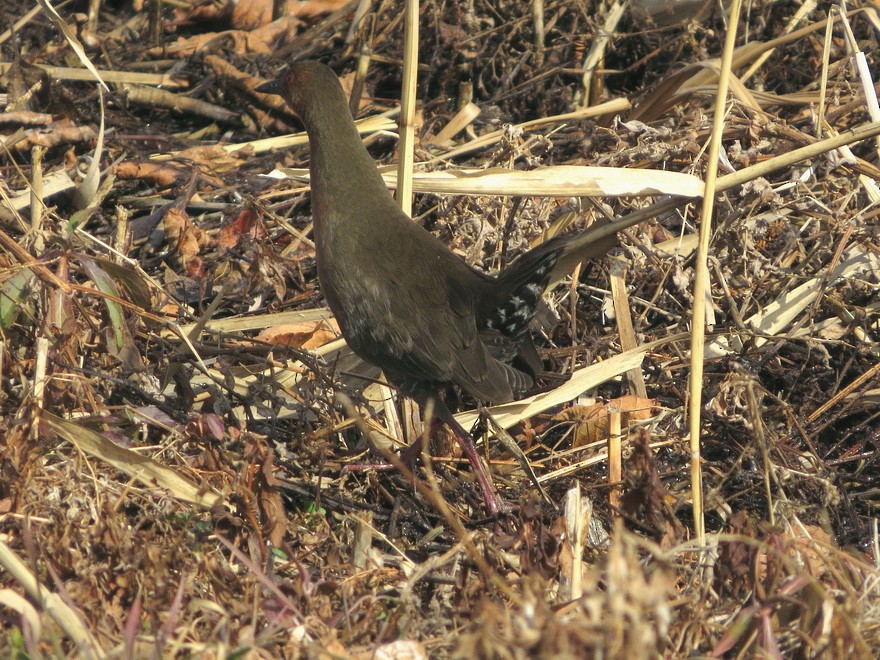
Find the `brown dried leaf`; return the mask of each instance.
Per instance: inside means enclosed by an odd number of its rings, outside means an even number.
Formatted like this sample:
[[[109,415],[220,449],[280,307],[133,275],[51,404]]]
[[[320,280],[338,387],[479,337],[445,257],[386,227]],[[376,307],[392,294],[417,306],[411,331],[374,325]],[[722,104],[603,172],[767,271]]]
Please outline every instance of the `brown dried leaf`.
[[[624,427],[634,422],[649,419],[652,414],[652,409],[658,405],[658,401],[651,399],[645,399],[632,395],[627,395],[605,403],[597,403],[590,406],[572,406],[553,417],[553,421],[577,421],[575,429],[571,448],[575,448],[596,442],[605,441],[608,437],[608,426],[609,408],[613,406],[622,413],[622,423]]]
[[[722,541],[720,547],[716,577],[716,587],[719,591],[731,593],[734,597],[738,597],[741,592],[753,589],[752,580],[755,576],[754,567],[755,558],[757,551],[756,546],[743,540]],[[743,510],[738,512],[731,517],[729,523],[729,534],[750,539],[755,539],[755,530],[747,511]]]
[[[147,50],[148,55],[169,55],[181,58],[190,56],[200,51],[215,51],[221,43],[224,48],[241,54],[248,53],[270,53],[278,43],[289,41],[296,36],[301,22],[297,17],[287,16],[249,32],[241,30],[205,33],[181,38],[166,47]]]
[[[816,577],[821,577],[826,571],[828,566],[826,553],[837,546],[828,532],[817,525],[803,525],[794,525],[787,527],[782,536],[790,545],[789,553],[793,558],[804,566],[809,574]]]
[[[28,151],[34,146],[41,146],[48,150],[61,145],[82,142],[90,142],[98,138],[95,130],[87,126],[78,126],[53,124],[44,128],[27,130],[23,139],[12,145],[18,151]]]
[[[217,236],[217,242],[220,247],[230,249],[237,247],[243,237],[247,236],[254,241],[264,240],[268,235],[264,224],[259,221],[259,217],[253,209],[243,208],[235,217],[222,227]]]
[[[308,322],[289,324],[284,324],[264,329],[257,337],[260,341],[281,345],[309,349],[315,349],[337,339],[340,333],[338,326],[333,319],[316,322]]]
[[[210,245],[211,241],[203,231],[189,220],[185,211],[177,208],[170,208],[164,215],[164,226],[166,238],[174,248],[181,262],[188,265],[195,259],[200,252],[202,247]]]
[[[284,539],[287,519],[284,504],[278,488],[279,482],[274,473],[274,452],[267,449],[255,485],[258,491],[260,507],[267,536],[274,547],[279,547]]]
[[[624,492],[621,498],[621,509],[629,516],[638,520],[654,530],[657,541],[666,550],[680,543],[685,538],[686,530],[675,516],[666,487],[662,484],[653,454],[649,446],[646,432],[641,432],[632,441],[632,453],[626,464],[624,476]]]
[[[220,173],[236,171],[241,167],[245,153],[242,150],[231,152],[218,145],[206,145],[183,150],[177,154],[177,159],[191,161],[199,166],[202,172],[211,173]]]
[[[175,166],[168,163],[125,161],[117,165],[115,174],[118,179],[125,180],[143,180],[161,186],[166,187],[184,182],[189,177],[189,173]]]

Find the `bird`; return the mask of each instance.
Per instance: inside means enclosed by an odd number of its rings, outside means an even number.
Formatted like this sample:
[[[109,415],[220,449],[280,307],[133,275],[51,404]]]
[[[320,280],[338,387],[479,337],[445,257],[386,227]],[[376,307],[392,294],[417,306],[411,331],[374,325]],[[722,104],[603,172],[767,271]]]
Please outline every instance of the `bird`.
[[[470,435],[456,420],[441,394],[454,385],[483,403],[509,402],[528,390],[543,369],[529,330],[548,286],[573,270],[578,263],[603,255],[618,243],[614,232],[585,231],[551,239],[526,252],[493,276],[471,267],[438,238],[410,218],[396,203],[361,139],[337,74],[322,62],[293,61],[280,76],[254,88],[259,93],[280,95],[305,126],[309,141],[311,206],[318,278],[322,294],[338,322],[343,337],[360,358],[383,370],[390,383],[436,416],[451,429],[473,469],[489,516],[494,518],[505,509]]]

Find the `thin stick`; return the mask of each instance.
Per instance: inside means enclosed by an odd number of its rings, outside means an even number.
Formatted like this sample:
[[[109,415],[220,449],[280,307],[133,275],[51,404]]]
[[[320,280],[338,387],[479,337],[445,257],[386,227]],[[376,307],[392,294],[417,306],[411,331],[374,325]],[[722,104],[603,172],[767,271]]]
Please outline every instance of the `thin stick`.
[[[358,60],[358,64],[352,88],[351,96],[349,100],[349,107],[352,117],[357,117],[360,107],[364,84],[368,73],[371,60],[372,28],[369,28],[369,34],[362,41]]]
[[[638,348],[638,342],[632,322],[632,314],[626,287],[626,262],[622,259],[615,258],[612,262],[610,273],[611,288],[614,305],[615,317],[620,338],[621,347],[622,351]],[[647,397],[646,387],[641,367],[628,371],[627,376],[633,395],[643,398]]]
[[[832,46],[832,41],[834,22],[831,14],[828,15],[823,45],[823,52],[821,74],[820,78],[819,101],[817,115],[816,136],[820,139],[823,135],[827,101],[828,74],[830,65],[830,57]]]
[[[114,71],[103,69],[97,69],[98,73],[106,83],[123,83],[140,84],[156,86],[162,86],[166,88],[185,88],[189,86],[188,82],[169,74],[162,73],[158,74],[130,71]],[[82,68],[62,67],[42,65],[35,65],[45,71],[54,79],[69,81],[92,81],[96,78],[87,70]],[[12,66],[12,62],[0,62],[0,75],[5,74]]]
[[[569,547],[572,560],[569,600],[578,600],[583,594],[583,550],[586,542],[590,521],[592,517],[592,502],[587,498],[581,496],[580,485],[576,480],[574,486],[566,492],[564,511],[565,515],[565,541]]]
[[[44,249],[44,236],[42,228],[43,219],[46,209],[43,200],[44,195],[43,184],[43,174],[42,159],[45,149],[40,146],[33,146],[32,151],[32,185],[30,193],[31,199],[31,227],[34,233],[34,250],[36,254],[41,255]]]
[[[762,457],[763,479],[767,506],[768,520],[771,526],[776,526],[775,511],[771,481],[776,481],[771,462],[769,449],[763,421],[761,407],[755,391],[755,383],[752,379],[748,379],[745,384],[746,397],[749,414],[753,429],[753,434],[758,444]],[[777,482],[777,486],[781,495],[784,493]]]
[[[800,22],[815,10],[817,3],[813,0],[809,0],[801,5],[787,24],[783,33],[790,34]],[[770,57],[775,52],[775,48],[764,51],[740,78],[744,82],[753,76]]]
[[[703,365],[705,344],[706,294],[708,290],[708,252],[712,226],[711,221],[714,205],[719,155],[723,133],[725,110],[737,28],[741,7],[741,0],[732,0],[719,77],[717,97],[714,112],[712,134],[707,155],[706,190],[703,202],[700,225],[700,239],[696,267],[692,321],[691,366],[689,385],[690,399],[689,403],[691,462],[691,482],[695,531],[698,541],[702,543],[705,533],[700,456],[700,437]]]
[[[37,5],[14,23],[11,28],[4,31],[0,36],[0,45],[10,38],[14,32],[18,31],[34,18],[41,10],[41,6]],[[56,8],[57,9],[65,8],[64,7],[71,2],[61,2]]]
[[[412,215],[412,183],[414,159],[414,119],[415,115],[418,59],[418,45],[419,9],[418,0],[406,0],[405,12],[404,55],[399,125],[398,162],[396,199],[401,209],[408,215]],[[415,404],[408,399],[404,399],[403,404],[405,419],[412,419],[418,415]]]
[[[350,46],[358,32],[360,25],[362,19],[370,8],[371,10],[372,0],[360,0],[356,9],[345,40],[346,46]]]
[[[608,407],[608,436],[607,441],[608,461],[609,503],[615,511],[615,516],[620,503],[622,474],[622,417],[620,406],[616,403],[610,403]]]
[[[403,78],[400,115],[399,122],[400,138],[398,148],[399,157],[397,198],[399,206],[407,215],[411,215],[412,203],[412,182],[414,134],[414,123],[416,95],[416,83],[418,59],[418,21],[419,11],[418,0],[407,0],[405,21]]]
[[[88,15],[87,30],[92,34],[96,34],[98,30],[98,26],[100,10],[100,0],[89,0],[88,7]]]
[[[602,28],[594,38],[589,52],[584,59],[582,66],[583,73],[580,92],[581,96],[579,107],[587,107],[593,99],[590,98],[595,70],[604,57],[613,33],[624,14],[626,3],[615,2],[609,10]]]
[[[532,10],[534,27],[535,59],[535,66],[539,67],[543,65],[544,58],[545,38],[544,5],[543,0],[532,0]]]

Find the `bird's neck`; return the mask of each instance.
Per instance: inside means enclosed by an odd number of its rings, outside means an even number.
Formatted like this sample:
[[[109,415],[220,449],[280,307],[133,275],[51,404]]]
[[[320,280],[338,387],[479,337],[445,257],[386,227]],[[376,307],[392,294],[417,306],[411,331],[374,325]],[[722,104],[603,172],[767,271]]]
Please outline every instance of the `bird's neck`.
[[[385,217],[388,209],[397,209],[395,202],[364,145],[353,121],[341,90],[322,97],[302,117],[308,131],[310,148],[310,176],[312,192],[312,209],[316,232],[320,232],[334,224],[375,223],[374,216]]]

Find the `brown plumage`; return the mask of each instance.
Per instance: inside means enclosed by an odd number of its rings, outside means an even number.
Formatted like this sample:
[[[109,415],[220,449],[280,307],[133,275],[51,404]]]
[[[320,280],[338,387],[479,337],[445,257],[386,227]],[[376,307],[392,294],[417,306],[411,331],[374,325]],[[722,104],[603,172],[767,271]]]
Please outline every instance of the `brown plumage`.
[[[507,402],[532,386],[532,372],[540,366],[528,329],[547,286],[582,261],[602,255],[617,243],[614,234],[596,239],[590,230],[575,235],[558,237],[530,250],[494,277],[471,268],[447,246],[400,210],[365,148],[352,119],[346,98],[335,74],[323,64],[305,61],[292,63],[283,76],[257,88],[260,92],[280,94],[303,122],[309,137],[312,208],[319,280],[324,295],[349,345],[361,358],[383,369],[391,382],[422,404],[434,398],[437,417],[450,424],[475,470],[491,515],[502,508],[471,439],[437,395],[441,388],[453,383],[480,401]]]

